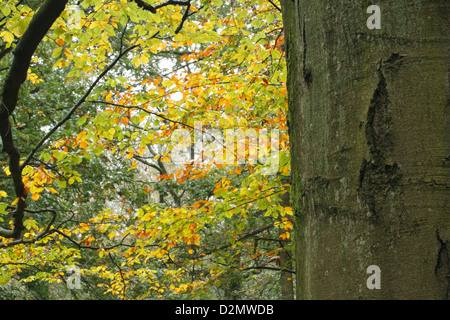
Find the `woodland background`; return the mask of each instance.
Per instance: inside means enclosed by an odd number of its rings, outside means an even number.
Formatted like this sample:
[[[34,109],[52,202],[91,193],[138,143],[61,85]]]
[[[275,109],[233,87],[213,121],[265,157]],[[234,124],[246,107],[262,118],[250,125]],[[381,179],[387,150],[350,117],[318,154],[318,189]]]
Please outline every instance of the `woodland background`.
[[[85,0],[68,2],[45,33],[32,56],[10,123],[14,143],[21,155],[20,161],[24,192],[19,195],[15,191],[8,154],[2,152],[0,222],[5,231],[14,229],[13,209],[25,201],[22,236],[0,238],[0,297],[6,299],[183,299],[187,298],[254,299],[293,298],[294,267],[291,242],[292,210],[289,204],[289,143],[286,124],[286,70],[280,7],[268,1],[164,1],[151,9],[140,1]],[[279,172],[270,176],[263,174],[261,164],[221,164],[196,158],[184,165],[173,164],[171,157],[173,131],[186,128],[194,135],[194,121],[200,121],[205,129],[278,129],[280,158]],[[54,8],[65,1],[12,1],[0,2],[0,76],[4,87],[15,54],[13,50],[30,30],[29,24],[39,8],[47,2]],[[77,266],[81,273],[81,289],[69,289],[67,285],[74,273],[68,266]]]

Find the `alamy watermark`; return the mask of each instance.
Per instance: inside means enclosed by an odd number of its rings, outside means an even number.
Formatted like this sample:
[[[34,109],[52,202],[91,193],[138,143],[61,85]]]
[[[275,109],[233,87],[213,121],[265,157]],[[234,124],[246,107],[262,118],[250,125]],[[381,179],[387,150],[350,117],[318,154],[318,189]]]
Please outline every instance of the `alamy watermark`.
[[[171,136],[171,140],[173,144],[173,148],[171,152],[172,161],[177,164],[184,164],[194,160],[198,162],[230,165],[239,164],[262,165],[263,169],[263,174],[270,175],[277,174],[279,167],[279,129],[271,129],[270,132],[266,129],[256,129],[248,128],[228,129],[222,130],[211,128],[204,128],[202,122],[196,121],[194,125],[194,138],[188,129],[176,129]]]
[[[366,284],[367,288],[371,290],[376,289],[381,289],[381,270],[379,266],[375,265],[372,265],[367,268],[366,272],[367,274],[371,274],[368,278],[366,282]]]
[[[82,11],[78,5],[70,5],[66,8],[68,16],[66,20],[66,25],[69,30],[74,29],[81,29],[82,25],[82,18],[84,14],[83,9]]]
[[[71,265],[66,267],[66,272],[71,275],[69,275],[66,281],[67,287],[71,290],[75,290],[73,289],[80,290],[81,288],[81,271],[79,267],[75,265]]]
[[[372,5],[367,8],[367,13],[372,15],[367,19],[367,28],[371,30],[376,29],[381,29],[381,10],[379,6],[377,5]]]

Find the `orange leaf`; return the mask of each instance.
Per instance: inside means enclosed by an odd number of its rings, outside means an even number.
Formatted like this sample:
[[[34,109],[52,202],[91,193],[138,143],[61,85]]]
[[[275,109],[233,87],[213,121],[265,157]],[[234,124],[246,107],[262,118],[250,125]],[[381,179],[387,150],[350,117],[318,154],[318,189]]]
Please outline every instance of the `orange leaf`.
[[[58,39],[55,41],[58,45],[63,46],[64,46],[64,41],[62,39]]]
[[[46,187],[46,189],[53,193],[57,193],[57,192],[54,188],[50,187]]]

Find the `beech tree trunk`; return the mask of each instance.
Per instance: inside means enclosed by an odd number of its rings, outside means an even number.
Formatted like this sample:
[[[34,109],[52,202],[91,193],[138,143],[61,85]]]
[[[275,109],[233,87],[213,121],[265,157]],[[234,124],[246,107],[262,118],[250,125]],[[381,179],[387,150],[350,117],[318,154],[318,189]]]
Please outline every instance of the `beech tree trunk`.
[[[296,221],[297,299],[448,299],[450,274],[449,259],[450,218],[449,191],[450,182],[449,33],[450,2],[446,0],[381,0],[376,2],[355,0],[342,1],[328,0],[305,1],[301,0],[282,0],[282,7],[288,68],[289,120],[292,166],[292,197]],[[366,8],[376,3],[381,9],[381,29],[369,29],[366,22],[371,15]],[[373,265],[380,267],[379,289],[367,285],[373,279],[367,268]]]

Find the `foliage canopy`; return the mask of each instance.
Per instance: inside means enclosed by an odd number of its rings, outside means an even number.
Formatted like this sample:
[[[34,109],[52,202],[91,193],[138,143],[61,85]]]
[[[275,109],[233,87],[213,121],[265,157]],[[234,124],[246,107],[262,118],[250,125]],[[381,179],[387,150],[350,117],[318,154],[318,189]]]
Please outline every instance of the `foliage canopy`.
[[[51,293],[42,289],[47,285],[65,287],[69,277],[68,266],[77,266],[81,271],[82,288],[69,290],[73,298],[143,299],[200,298],[277,298],[280,294],[280,274],[292,271],[290,234],[292,210],[289,205],[289,147],[286,118],[286,88],[282,22],[278,6],[273,1],[227,0],[146,1],[108,0],[67,1],[63,0],[5,0],[0,3],[0,82],[2,87],[0,125],[4,152],[1,156],[0,205],[0,286],[0,297],[15,297],[6,287],[19,280],[41,298],[52,298]],[[206,154],[193,152],[189,161],[181,164],[174,161],[172,152],[178,143],[172,137],[181,129],[210,143],[219,140],[214,136],[225,130],[255,130],[261,138],[264,132],[279,130],[279,141],[270,140],[270,147],[279,151],[279,164],[275,173],[268,175],[262,162],[238,162],[237,151],[233,148],[235,160],[231,163],[213,161]],[[250,160],[252,148],[246,146],[245,157]]]

